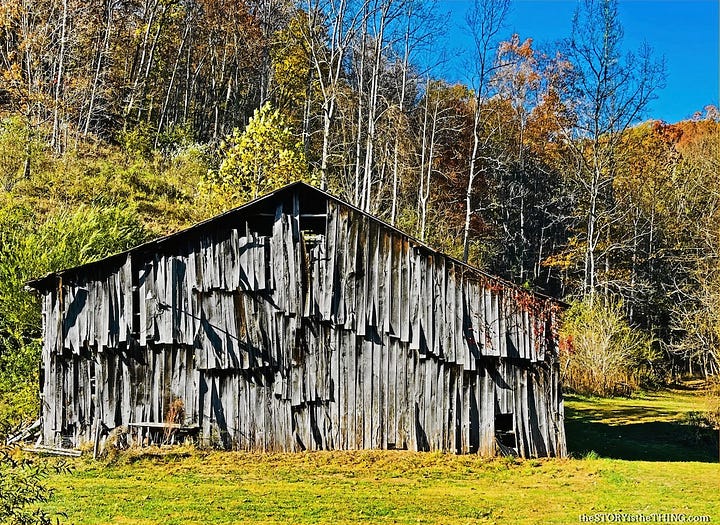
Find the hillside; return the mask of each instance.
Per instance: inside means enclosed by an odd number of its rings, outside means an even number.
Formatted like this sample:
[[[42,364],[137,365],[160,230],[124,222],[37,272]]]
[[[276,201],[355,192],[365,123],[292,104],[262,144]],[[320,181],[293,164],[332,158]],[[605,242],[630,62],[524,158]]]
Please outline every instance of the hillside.
[[[0,438],[37,419],[39,359],[42,319],[38,300],[25,289],[25,283],[46,273],[94,260],[208,218],[296,179],[315,184],[446,253],[528,289],[544,292],[572,304],[561,334],[566,386],[583,393],[608,394],[664,385],[687,375],[711,376],[720,372],[720,112],[709,105],[689,120],[672,124],[651,119],[648,108],[666,78],[663,61],[647,50],[627,54],[616,0],[583,2],[566,42],[547,47],[504,30],[510,0],[475,3],[468,13],[468,78],[464,83],[451,81],[426,63],[428,53],[440,61],[434,27],[442,26],[443,15],[433,3],[399,0],[371,4],[333,0],[318,2],[223,0],[123,2],[35,1],[7,0],[0,11]]]

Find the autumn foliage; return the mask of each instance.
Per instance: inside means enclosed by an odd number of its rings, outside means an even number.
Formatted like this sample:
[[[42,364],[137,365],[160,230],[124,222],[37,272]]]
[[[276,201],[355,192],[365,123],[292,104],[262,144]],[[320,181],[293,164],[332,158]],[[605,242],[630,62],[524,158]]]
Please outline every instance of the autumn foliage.
[[[720,225],[720,117],[711,106],[686,122],[666,123],[648,119],[648,103],[662,84],[663,70],[647,49],[625,56],[616,4],[613,0],[582,0],[572,35],[557,46],[538,46],[529,36],[503,33],[508,0],[473,3],[465,81],[447,81],[435,63],[442,45],[435,28],[447,25],[433,3],[407,0],[366,3],[346,0],[167,0],[82,2],[78,0],[10,0],[0,3],[0,276],[0,381],[5,410],[0,415],[10,426],[33,416],[40,316],[36,302],[22,291],[23,280],[44,271],[106,255],[108,249],[187,226],[293,180],[306,179],[448,253],[525,287],[586,305],[615,305],[585,318],[603,325],[611,317],[645,346],[642,359],[631,351],[620,374],[602,380],[638,384],[652,375],[654,381],[688,373],[713,374],[719,372]],[[94,220],[111,242],[105,245],[84,228]],[[599,17],[606,17],[609,39],[591,31]],[[583,346],[579,328],[567,338],[578,355]],[[27,254],[54,253],[58,258],[39,265]],[[69,244],[52,244],[48,231]],[[573,364],[579,381],[585,365]],[[592,76],[602,65],[606,75]]]

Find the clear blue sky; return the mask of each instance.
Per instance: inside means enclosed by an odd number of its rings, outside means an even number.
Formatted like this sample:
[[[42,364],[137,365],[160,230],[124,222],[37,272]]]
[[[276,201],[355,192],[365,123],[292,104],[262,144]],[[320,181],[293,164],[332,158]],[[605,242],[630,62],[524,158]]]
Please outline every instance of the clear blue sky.
[[[689,118],[709,104],[718,105],[719,93],[718,80],[720,75],[718,52],[720,45],[718,30],[720,23],[719,0],[618,0],[619,12],[625,35],[624,44],[627,50],[636,50],[644,40],[649,44],[657,57],[665,56],[667,70],[666,88],[658,92],[658,97],[650,106],[647,117],[672,122]],[[514,0],[504,34],[504,39],[513,33],[518,33],[522,39],[531,38],[538,44],[549,43],[568,37],[571,31],[572,17],[577,4],[576,0]],[[462,28],[468,7],[473,4],[471,0],[440,0],[440,9],[450,10],[451,15],[449,32],[452,46],[463,47],[463,40],[469,38]],[[449,76],[461,81],[461,66],[450,68]]]

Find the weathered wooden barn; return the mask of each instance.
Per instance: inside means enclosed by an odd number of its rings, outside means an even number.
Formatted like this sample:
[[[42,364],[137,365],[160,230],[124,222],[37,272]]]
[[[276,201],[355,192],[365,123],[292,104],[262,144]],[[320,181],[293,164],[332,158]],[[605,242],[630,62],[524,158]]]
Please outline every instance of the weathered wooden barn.
[[[440,253],[375,218],[311,186],[296,183],[198,225],[96,262],[48,275],[30,284],[42,294],[44,321],[41,388],[43,437],[45,445],[77,446],[119,426],[150,433],[152,429],[195,429],[200,441],[228,448],[270,450],[401,448],[493,455],[499,451],[527,456],[563,456],[566,450],[557,348],[558,301],[534,295]],[[171,421],[168,413],[182,401],[182,421]]]

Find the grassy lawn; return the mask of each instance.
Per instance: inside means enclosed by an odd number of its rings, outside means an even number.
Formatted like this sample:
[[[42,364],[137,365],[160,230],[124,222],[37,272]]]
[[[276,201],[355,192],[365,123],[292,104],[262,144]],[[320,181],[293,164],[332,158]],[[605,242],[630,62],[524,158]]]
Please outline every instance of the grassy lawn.
[[[697,434],[683,422],[688,412],[702,410],[702,396],[692,391],[670,391],[631,399],[599,400],[572,396],[567,402],[567,425],[569,448],[577,459],[520,461],[509,458],[486,460],[477,457],[395,451],[325,452],[294,454],[264,454],[204,452],[188,450],[129,452],[110,462],[76,459],[73,473],[50,478],[56,494],[48,510],[65,512],[69,523],[166,524],[197,523],[440,523],[579,523],[579,515],[608,512],[643,513],[679,513],[712,516],[712,523],[720,523],[720,468],[717,463],[717,442]]]
[[[569,450],[574,457],[582,457],[592,450],[602,457],[618,459],[663,462],[693,461],[698,462],[718,462],[717,436],[688,425],[691,416],[706,409],[706,400],[703,391],[687,387],[681,390],[677,389],[655,393],[643,393],[630,399],[622,398],[607,399],[566,396],[566,428]]]

